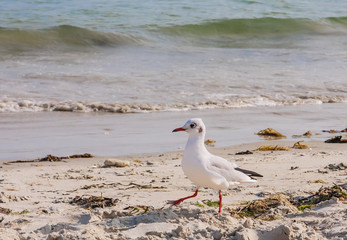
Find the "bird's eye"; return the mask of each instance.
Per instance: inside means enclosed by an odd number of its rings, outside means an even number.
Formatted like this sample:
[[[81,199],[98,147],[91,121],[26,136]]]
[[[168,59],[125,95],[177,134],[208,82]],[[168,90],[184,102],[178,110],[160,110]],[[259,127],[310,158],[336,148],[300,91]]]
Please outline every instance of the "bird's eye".
[[[191,123],[190,126],[191,128],[195,128],[196,127],[196,123]]]

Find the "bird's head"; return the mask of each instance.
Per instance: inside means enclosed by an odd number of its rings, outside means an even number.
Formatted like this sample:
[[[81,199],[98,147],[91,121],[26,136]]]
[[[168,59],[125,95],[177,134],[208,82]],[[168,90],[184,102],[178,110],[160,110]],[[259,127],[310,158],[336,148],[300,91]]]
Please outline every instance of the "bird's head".
[[[195,118],[188,120],[183,126],[175,129],[172,132],[184,131],[188,133],[190,135],[204,134],[206,130],[205,126],[202,120],[203,119],[198,118]]]

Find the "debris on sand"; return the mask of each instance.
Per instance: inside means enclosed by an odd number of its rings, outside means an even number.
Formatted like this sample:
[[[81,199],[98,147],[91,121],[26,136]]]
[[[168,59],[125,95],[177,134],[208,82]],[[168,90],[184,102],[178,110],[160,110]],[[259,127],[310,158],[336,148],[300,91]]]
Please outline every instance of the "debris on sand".
[[[312,136],[312,132],[310,131],[308,131],[304,133],[303,136],[309,137]]]
[[[207,139],[205,142],[205,146],[206,145],[210,147],[215,147],[215,143],[216,141],[211,139]]]
[[[273,194],[268,198],[259,200],[255,200],[251,201],[245,206],[231,211],[231,213],[234,217],[239,218],[248,217],[255,218],[263,220],[270,221],[283,218],[283,216],[289,213],[294,213],[298,211],[296,207],[288,200],[281,194]]]
[[[123,209],[129,211],[126,214],[129,216],[140,215],[145,214],[151,211],[153,211],[155,210],[154,207],[150,206],[140,205],[137,205],[133,206],[129,206]]]
[[[50,154],[43,158],[40,158],[32,160],[19,160],[7,162],[8,163],[22,163],[39,162],[47,161],[52,162],[56,162],[60,161],[64,159],[81,158],[91,158],[95,157],[93,155],[89,153],[84,153],[86,154],[77,154],[68,156],[58,157]]]
[[[132,188],[145,189],[165,189],[168,187],[162,186],[154,186],[151,184],[143,184],[143,185],[131,182],[132,183],[127,184],[117,183],[102,183],[96,184],[86,185],[80,189],[86,190],[94,188],[115,188],[123,190],[127,190]]]
[[[342,187],[335,184],[334,186],[330,187],[323,187],[323,186],[315,193],[314,194],[307,197],[297,199],[293,200],[292,198],[291,203],[296,206],[300,209],[300,206],[313,206],[323,201],[329,200],[334,197],[338,198],[339,199],[346,199],[347,195],[347,193]]]
[[[316,204],[324,201],[329,200],[334,197],[343,201],[347,196],[347,192],[341,186],[335,185],[331,187],[321,187],[319,191],[307,197],[294,198],[292,197],[288,199],[282,194],[271,194],[268,198],[259,200],[254,200],[247,202],[246,206],[235,208],[237,209],[229,209],[229,211],[233,217],[238,218],[245,218],[243,217],[254,218],[269,221],[275,220],[283,218],[286,214],[294,213],[308,209],[314,208]]]
[[[295,143],[294,144],[292,148],[297,149],[307,149],[310,147],[308,145],[303,143],[305,141],[301,140],[303,141],[299,141]]]
[[[339,130],[332,129],[328,130],[322,130],[322,132],[335,133],[343,132],[347,132],[347,128],[344,129],[339,131]]]
[[[130,166],[130,162],[129,161],[125,161],[114,159],[108,159],[104,161],[104,166],[102,167],[116,167],[120,168],[121,167],[125,167]]]
[[[316,179],[318,180],[309,180],[308,183],[315,183],[328,184],[328,183],[320,179]]]
[[[331,171],[346,170],[347,168],[347,164],[343,163],[338,163],[340,164],[330,164],[324,168],[326,169],[333,170]]]
[[[257,135],[262,136],[268,139],[275,139],[282,138],[286,138],[286,136],[275,130],[271,128],[267,128],[267,129],[262,130],[257,133]]]
[[[206,205],[210,207],[219,207],[219,203],[220,205],[219,201],[214,201],[206,200],[201,201]]]
[[[263,145],[265,146],[261,146],[256,149],[256,151],[290,151],[290,148],[276,145],[277,146],[269,145]]]
[[[342,136],[337,136],[333,137],[325,141],[325,143],[347,143],[347,139],[342,139]]]
[[[7,208],[0,207],[0,214],[6,214],[7,215],[11,213],[13,211]]]
[[[310,131],[305,132],[304,134],[300,135],[294,135],[291,137],[295,138],[306,137],[308,138],[312,136],[312,132]]]
[[[253,152],[248,150],[244,151],[243,151],[235,153],[235,155],[242,155],[253,154]]]
[[[109,207],[117,205],[117,203],[121,200],[117,199],[110,198],[99,196],[94,196],[86,197],[76,196],[71,202],[70,200],[70,204],[75,204],[88,209],[93,209],[98,207],[101,208]]]
[[[94,156],[88,153],[84,153],[86,154],[77,154],[69,156],[63,157],[59,157],[51,155],[47,155],[47,156],[43,158],[39,158],[38,160],[39,162],[46,161],[51,161],[49,162],[56,161],[60,161],[64,159],[82,158],[93,158]]]

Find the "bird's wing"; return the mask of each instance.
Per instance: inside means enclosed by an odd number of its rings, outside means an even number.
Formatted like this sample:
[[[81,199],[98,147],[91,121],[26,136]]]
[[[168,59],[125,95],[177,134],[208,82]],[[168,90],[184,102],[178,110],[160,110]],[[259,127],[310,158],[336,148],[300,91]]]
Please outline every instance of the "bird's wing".
[[[232,163],[221,157],[217,156],[211,154],[208,159],[209,159],[209,161],[207,167],[210,170],[216,172],[224,177],[229,183],[233,184],[241,182],[253,182],[256,181],[252,179],[247,175],[242,172],[237,170],[237,168],[238,168],[236,164]]]

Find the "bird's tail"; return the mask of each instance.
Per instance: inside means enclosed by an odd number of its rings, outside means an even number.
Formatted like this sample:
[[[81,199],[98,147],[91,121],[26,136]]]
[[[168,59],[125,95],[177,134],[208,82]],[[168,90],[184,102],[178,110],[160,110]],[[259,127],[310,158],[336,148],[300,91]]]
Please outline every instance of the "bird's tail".
[[[247,170],[237,167],[237,168],[234,169],[238,171],[239,171],[247,175],[253,179],[255,178],[253,177],[262,177],[264,176],[260,174],[253,171]]]

